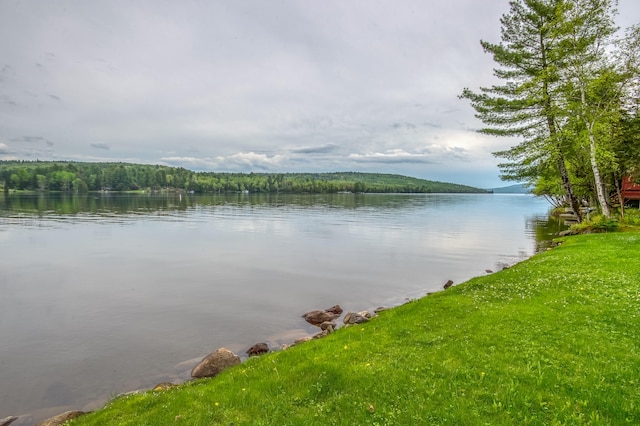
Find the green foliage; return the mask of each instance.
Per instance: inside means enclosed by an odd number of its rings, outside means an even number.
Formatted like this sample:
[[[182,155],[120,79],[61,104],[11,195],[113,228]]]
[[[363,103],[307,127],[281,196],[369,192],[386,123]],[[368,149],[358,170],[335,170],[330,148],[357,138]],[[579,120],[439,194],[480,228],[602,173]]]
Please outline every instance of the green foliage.
[[[623,225],[636,226],[640,226],[640,209],[625,209],[624,217],[620,219],[620,224]]]
[[[432,181],[397,175],[386,174],[345,172],[337,173],[298,173],[258,174],[195,172],[184,169],[164,166],[118,163],[47,162],[0,161],[0,182],[5,182],[8,189],[29,190],[75,191],[79,192],[109,190],[121,191],[145,189],[154,191],[169,190],[192,191],[198,193],[219,193],[248,191],[252,193],[332,193],[344,191],[352,192],[399,193],[479,193],[487,191],[469,186]]]
[[[614,219],[605,217],[604,215],[593,215],[588,217],[580,223],[571,226],[571,229],[580,233],[590,233],[613,232],[618,229],[618,221]]]
[[[212,379],[192,381],[163,392],[151,391],[114,398],[105,408],[72,421],[70,425],[156,425],[177,424],[200,425],[423,425],[428,424],[479,425],[640,424],[640,389],[638,385],[640,326],[638,307],[640,300],[640,233],[612,233],[575,236],[565,240],[562,245],[498,273],[479,277],[447,290],[381,313],[379,317],[365,324],[342,329],[325,338],[249,360]]]

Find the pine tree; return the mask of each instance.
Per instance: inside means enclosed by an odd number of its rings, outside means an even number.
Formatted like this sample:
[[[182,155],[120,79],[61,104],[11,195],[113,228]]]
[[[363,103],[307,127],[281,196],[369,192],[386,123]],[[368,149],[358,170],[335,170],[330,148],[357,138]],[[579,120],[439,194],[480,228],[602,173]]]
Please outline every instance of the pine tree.
[[[565,113],[561,76],[561,70],[566,66],[563,42],[566,29],[563,20],[566,4],[565,0],[515,0],[510,2],[510,11],[501,18],[501,42],[497,44],[481,41],[484,51],[492,55],[499,67],[494,70],[494,75],[505,82],[504,84],[480,88],[480,94],[465,88],[461,97],[469,100],[476,111],[476,115],[486,126],[480,132],[498,136],[522,137],[523,141],[510,149],[493,153],[498,157],[504,158],[508,161],[499,165],[504,180],[527,180],[533,184],[542,173],[550,170],[550,165],[554,166],[570,205],[580,220],[581,214],[578,200],[574,193],[567,165],[566,154],[569,142],[562,136],[561,128]]]

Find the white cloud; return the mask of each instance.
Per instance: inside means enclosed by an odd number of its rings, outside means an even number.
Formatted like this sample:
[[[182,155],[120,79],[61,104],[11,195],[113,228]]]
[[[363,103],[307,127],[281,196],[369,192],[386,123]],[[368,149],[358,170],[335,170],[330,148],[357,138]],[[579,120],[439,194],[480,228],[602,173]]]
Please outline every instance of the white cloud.
[[[4,143],[0,143],[0,154],[11,154],[11,150],[10,150],[9,146]]]
[[[401,149],[393,149],[385,152],[377,152],[361,154],[350,154],[349,158],[357,162],[362,162],[360,161],[368,162],[391,163],[430,163],[434,161],[430,158],[428,154],[420,153],[409,153]]]
[[[259,154],[252,152],[245,153],[240,152],[224,157],[220,156],[212,158],[208,157],[201,158],[195,157],[165,157],[161,158],[162,162],[168,165],[179,166],[185,167],[189,166],[197,170],[211,170],[224,171],[247,172],[254,170],[259,171],[268,171],[277,169],[286,158],[284,155],[274,155],[270,157],[265,154]]]

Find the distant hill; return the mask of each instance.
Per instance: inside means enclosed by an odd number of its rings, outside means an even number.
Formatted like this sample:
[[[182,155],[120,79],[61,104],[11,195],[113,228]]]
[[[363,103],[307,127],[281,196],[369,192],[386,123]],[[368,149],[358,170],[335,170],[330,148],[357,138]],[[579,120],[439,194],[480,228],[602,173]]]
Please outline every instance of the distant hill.
[[[531,189],[524,184],[515,184],[517,185],[512,185],[504,187],[490,189],[493,193],[512,194],[521,194],[530,193]]]
[[[488,193],[483,189],[451,183],[433,181],[392,174],[345,172],[323,173],[236,173],[196,172],[181,168],[165,166],[124,163],[55,162],[51,161],[0,161],[0,185],[5,191],[14,190],[60,191],[69,192],[150,190],[155,191],[187,191],[195,193],[225,193],[232,192],[255,193],[329,193],[346,192],[363,193],[367,192],[380,193]]]
[[[355,192],[408,192],[431,193],[485,193],[489,191],[470,186],[451,183],[434,181],[393,174],[350,172],[333,172],[331,173],[287,173],[283,175],[286,177],[291,177],[304,180],[314,180],[335,183],[339,182],[357,184],[362,188],[366,188],[366,191],[360,191],[355,186]]]

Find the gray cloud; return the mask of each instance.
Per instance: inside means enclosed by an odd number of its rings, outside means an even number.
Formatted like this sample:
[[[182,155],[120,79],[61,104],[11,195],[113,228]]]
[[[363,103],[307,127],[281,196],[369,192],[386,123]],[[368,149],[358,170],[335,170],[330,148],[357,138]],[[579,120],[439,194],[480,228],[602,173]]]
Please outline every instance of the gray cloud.
[[[339,149],[339,145],[329,143],[324,145],[314,146],[302,147],[290,149],[292,153],[301,154],[322,154],[327,153],[334,152]]]
[[[97,149],[106,150],[110,150],[110,146],[104,143],[91,143],[90,146]]]
[[[362,154],[350,154],[348,158],[356,162],[379,163],[387,163],[391,164],[406,163],[435,163],[436,161],[427,154],[423,153],[409,153],[399,149],[383,152],[377,152]]]
[[[54,144],[53,142],[41,136],[20,136],[22,137],[9,138],[10,142],[25,143],[32,144],[43,143],[47,145],[48,146],[53,146]]]
[[[0,95],[0,101],[4,104],[13,107],[17,106],[17,104],[10,96],[6,95]]]
[[[392,126],[392,128],[397,130],[399,129],[414,130],[418,127],[415,124],[411,123],[393,123]]]
[[[467,184],[499,186],[498,173],[491,151],[507,148],[513,142],[479,135],[473,130],[479,126],[469,105],[457,97],[463,88],[493,84],[493,61],[481,51],[479,39],[499,41],[499,17],[508,10],[508,2],[478,2],[473,0],[339,1],[310,2],[282,1],[213,2],[152,0],[93,2],[62,0],[54,2],[4,2],[0,8],[0,37],[13,42],[0,44],[0,140],[8,141],[17,158],[76,159],[162,163],[202,170],[256,171],[353,170],[401,173],[427,178],[446,172],[455,180],[464,175]],[[640,15],[640,2],[620,0],[620,17],[628,20]],[[0,159],[10,155],[0,151]]]
[[[11,138],[10,137],[10,141],[15,142],[25,142],[29,143],[40,142],[44,142],[44,138],[39,136],[21,136],[23,137]]]

